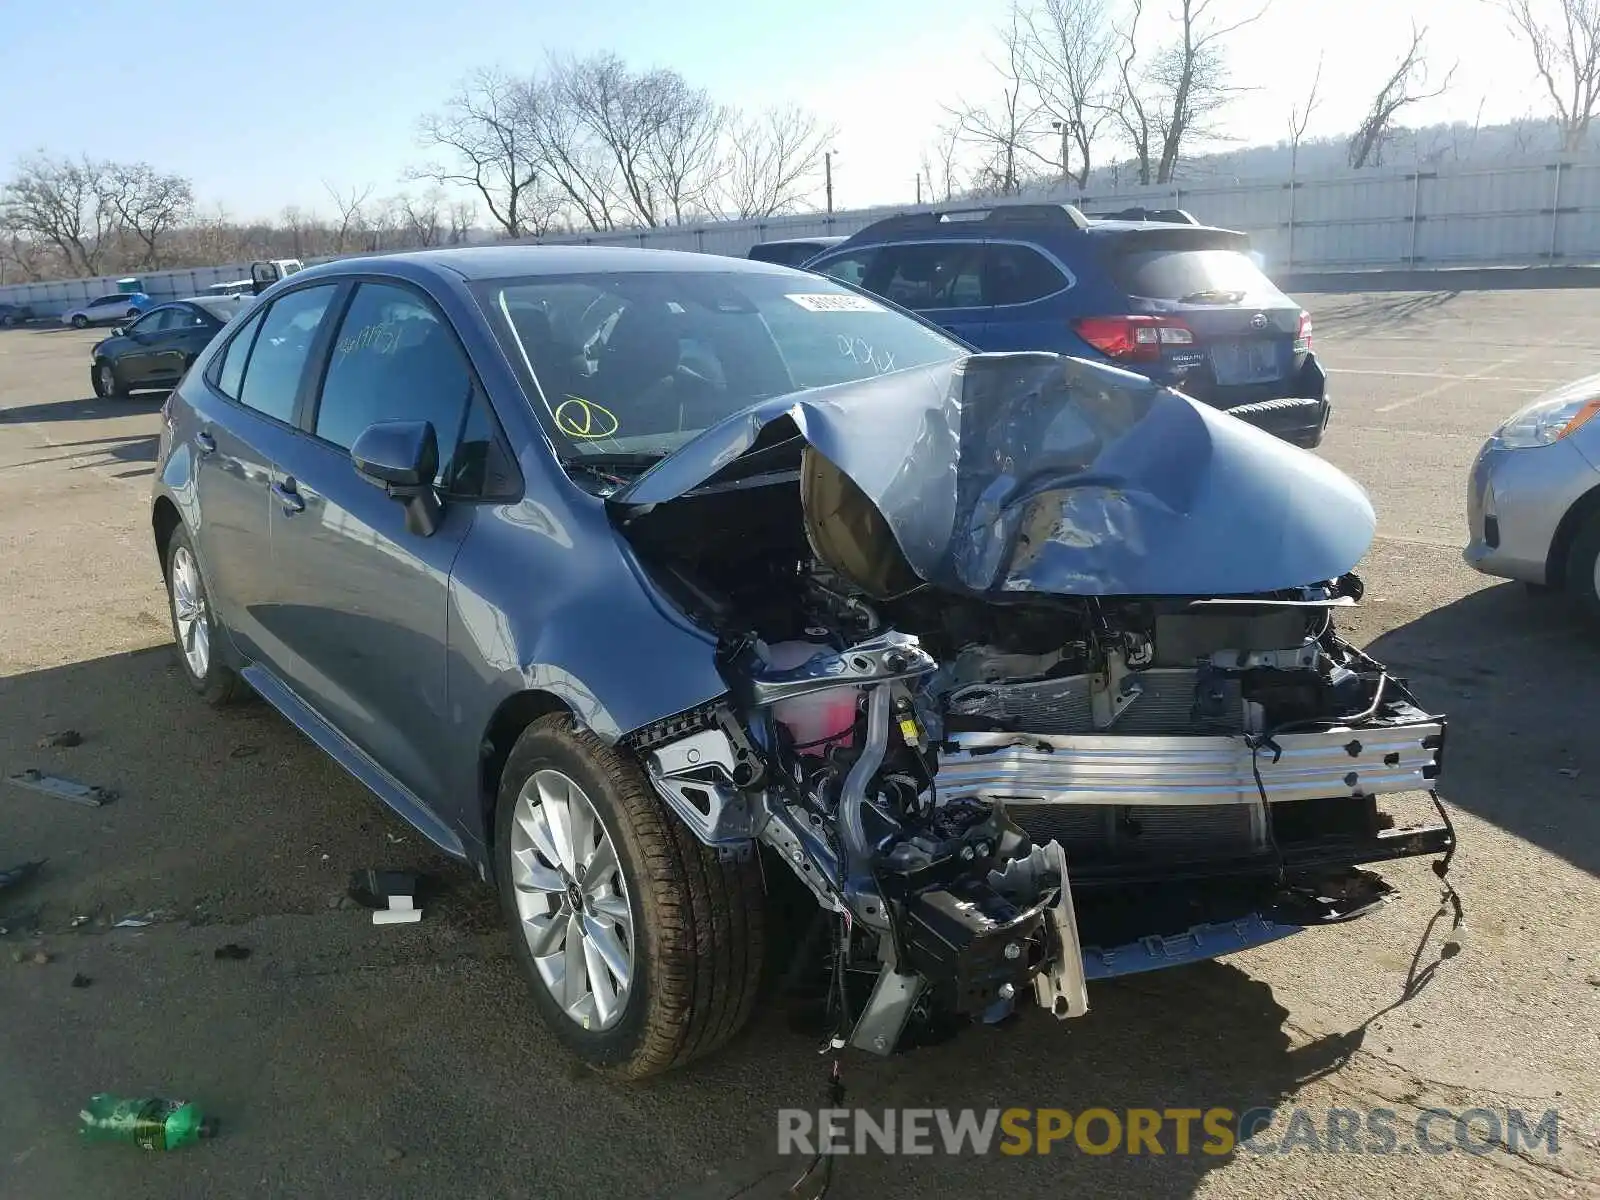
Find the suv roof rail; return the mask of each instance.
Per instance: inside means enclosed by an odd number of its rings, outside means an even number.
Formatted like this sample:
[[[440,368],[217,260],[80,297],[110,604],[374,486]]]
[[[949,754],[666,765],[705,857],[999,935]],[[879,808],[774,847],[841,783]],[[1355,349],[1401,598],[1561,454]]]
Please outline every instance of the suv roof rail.
[[[1109,213],[1096,213],[1088,214],[1090,219],[1100,221],[1114,220],[1119,221],[1165,223],[1199,225],[1199,221],[1189,211],[1178,209],[1150,209],[1139,205]]]
[[[1073,205],[1067,204],[1007,204],[957,208],[944,208],[921,212],[895,214],[872,223],[852,236],[857,239],[868,233],[879,235],[896,232],[947,227],[952,224],[1031,224],[1050,223],[1068,229],[1081,231],[1089,227],[1089,219]]]

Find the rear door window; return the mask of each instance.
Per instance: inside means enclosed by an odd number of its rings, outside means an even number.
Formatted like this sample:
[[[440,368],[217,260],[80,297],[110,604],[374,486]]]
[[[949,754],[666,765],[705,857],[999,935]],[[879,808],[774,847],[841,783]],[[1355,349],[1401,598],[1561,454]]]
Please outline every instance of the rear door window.
[[[229,342],[222,352],[220,363],[215,373],[214,386],[231,399],[238,398],[247,359],[264,314],[257,311]]]
[[[1057,293],[1069,286],[1071,282],[1061,269],[1035,249],[1022,245],[989,243],[985,250],[984,290],[986,303],[992,305],[1012,305],[1028,303]]]
[[[867,289],[903,307],[919,311],[975,307],[984,305],[982,279],[983,247],[982,242],[945,242],[886,246],[880,249],[878,258],[863,282]]]
[[[877,252],[874,248],[850,253],[831,260],[817,269],[819,273],[855,286],[861,287],[876,258]]]
[[[152,311],[128,326],[127,331],[130,335],[149,335],[164,331],[173,327],[174,310],[162,308]]]
[[[273,303],[266,313],[248,361],[238,399],[244,405],[286,423],[293,421],[300,384],[318,328],[337,289],[334,284],[324,284],[289,293]]]

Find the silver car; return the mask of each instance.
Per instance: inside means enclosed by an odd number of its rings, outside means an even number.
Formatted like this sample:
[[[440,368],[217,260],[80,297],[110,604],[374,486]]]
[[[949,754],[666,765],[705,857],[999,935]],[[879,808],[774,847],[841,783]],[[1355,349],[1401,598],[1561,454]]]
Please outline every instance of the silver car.
[[[151,305],[149,298],[142,293],[129,293],[117,292],[103,295],[67,309],[61,315],[62,323],[81,329],[97,323],[116,322],[135,319]]]
[[[1580,599],[1588,610],[1600,616],[1600,421],[1592,420],[1600,410],[1600,373],[1563,386],[1539,397],[1504,422],[1482,447],[1472,467],[1468,495],[1469,543],[1464,552],[1465,562],[1485,574],[1522,581],[1539,588],[1564,589]]]

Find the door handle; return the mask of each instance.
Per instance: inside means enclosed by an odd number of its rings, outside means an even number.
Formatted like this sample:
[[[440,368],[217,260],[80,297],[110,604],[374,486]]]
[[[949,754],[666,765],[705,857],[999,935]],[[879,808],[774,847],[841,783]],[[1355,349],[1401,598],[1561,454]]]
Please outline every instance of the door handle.
[[[200,431],[195,436],[194,440],[197,447],[203,455],[208,455],[216,451],[216,443],[212,434],[206,431]]]
[[[296,491],[294,482],[292,478],[279,482],[274,482],[271,486],[270,491],[279,502],[286,514],[291,515],[303,512],[306,506],[304,499]]]

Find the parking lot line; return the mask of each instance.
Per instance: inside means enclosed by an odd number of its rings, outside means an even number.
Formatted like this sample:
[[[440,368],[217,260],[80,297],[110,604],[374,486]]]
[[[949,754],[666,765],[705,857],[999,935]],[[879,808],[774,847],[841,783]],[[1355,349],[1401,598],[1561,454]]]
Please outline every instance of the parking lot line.
[[[1541,346],[1527,347],[1520,353],[1491,364],[1482,371],[1465,376],[1450,379],[1436,387],[1427,389],[1387,405],[1377,407],[1374,411],[1380,414],[1391,412],[1446,392],[1457,382],[1486,382],[1505,383],[1510,381],[1489,378],[1492,374],[1536,355],[1546,348]]]

